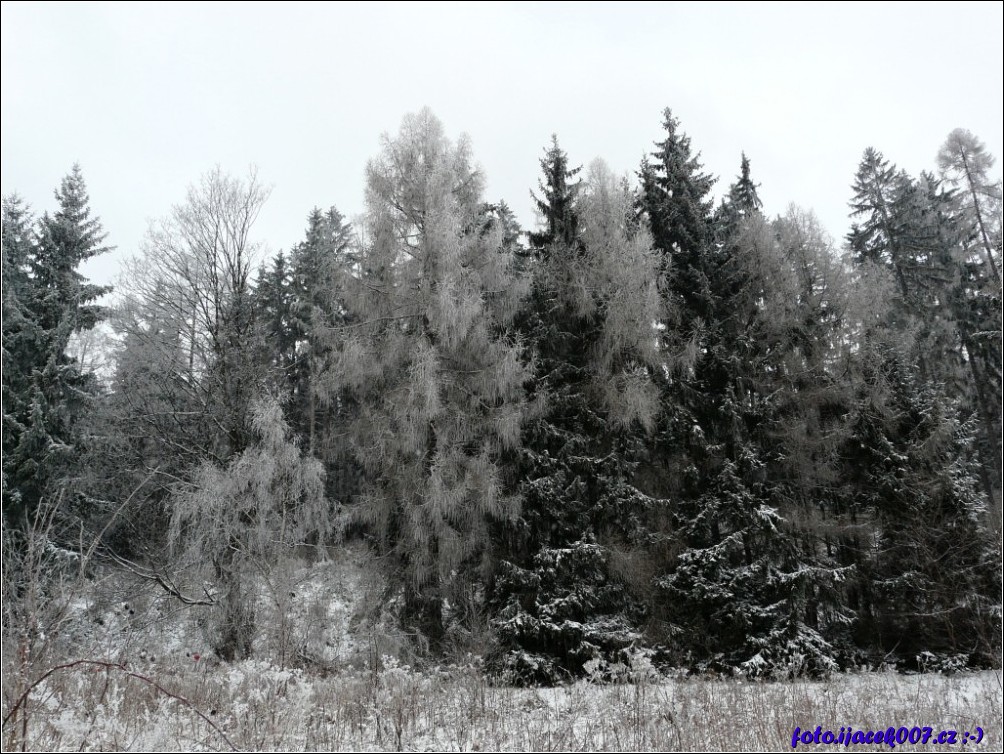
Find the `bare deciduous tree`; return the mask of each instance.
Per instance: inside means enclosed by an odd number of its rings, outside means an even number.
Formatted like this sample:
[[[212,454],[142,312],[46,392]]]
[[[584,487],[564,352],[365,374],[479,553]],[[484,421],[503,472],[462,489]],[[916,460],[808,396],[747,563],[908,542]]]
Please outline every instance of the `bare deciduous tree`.
[[[144,386],[122,391],[125,418],[136,436],[144,434],[173,448],[189,464],[209,458],[221,462],[246,447],[248,440],[248,407],[262,381],[254,362],[251,302],[251,274],[261,249],[251,239],[251,229],[269,193],[252,171],[246,180],[227,176],[218,167],[189,189],[186,202],[176,205],[169,216],[151,225],[140,257],[131,261],[120,284],[123,297],[115,322],[123,343],[118,379],[144,380]]]

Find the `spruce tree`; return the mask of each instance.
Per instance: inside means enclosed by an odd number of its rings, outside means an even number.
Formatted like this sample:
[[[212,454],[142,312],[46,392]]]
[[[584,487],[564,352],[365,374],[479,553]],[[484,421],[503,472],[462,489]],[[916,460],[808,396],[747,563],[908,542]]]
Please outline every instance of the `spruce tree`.
[[[573,180],[580,170],[570,167],[555,138],[542,161],[541,231],[531,234],[534,280],[526,308],[519,321],[532,350],[534,371],[529,387],[540,415],[524,431],[523,451],[514,464],[524,507],[517,523],[500,528],[499,562],[492,585],[491,604],[498,617],[492,622],[500,645],[493,669],[519,682],[552,682],[581,672],[588,661],[613,662],[623,648],[639,637],[637,629],[644,606],[627,592],[625,574],[617,571],[626,553],[640,549],[641,523],[655,503],[633,484],[645,428],[653,426],[657,397],[646,368],[656,363],[654,322],[657,318],[656,263],[648,235],[632,219],[632,195],[598,162],[584,184]]]
[[[318,381],[337,346],[342,332],[339,328],[347,322],[342,288],[352,262],[350,245],[353,238],[353,229],[336,208],[332,206],[326,213],[315,207],[309,217],[305,240],[294,248],[291,259],[292,325],[297,346],[296,366],[292,376],[294,387],[291,421],[304,438],[308,451],[317,453],[323,445],[325,452],[339,457],[339,463],[345,465],[347,449],[334,442],[329,432],[321,439],[325,427],[339,426],[343,423],[345,406],[336,399],[323,406],[320,399],[325,393]],[[341,473],[328,476],[342,484],[348,480],[348,474]],[[339,496],[351,493],[351,489],[342,489]]]
[[[792,509],[791,490],[772,474],[776,459],[784,455],[781,443],[771,430],[779,423],[780,396],[786,389],[786,363],[792,344],[786,330],[788,313],[776,303],[773,277],[785,269],[773,233],[760,214],[760,204],[745,156],[739,177],[713,219],[709,204],[693,198],[705,196],[711,184],[689,152],[689,143],[670,120],[670,136],[660,153],[681,155],[675,162],[687,170],[663,170],[660,191],[648,190],[641,206],[655,229],[664,217],[689,218],[690,233],[662,233],[664,254],[672,261],[666,291],[668,359],[663,394],[665,418],[659,437],[659,450],[670,470],[667,495],[674,501],[670,528],[676,552],[665,559],[657,582],[662,592],[662,619],[671,625],[677,659],[699,667],[740,668],[754,676],[827,671],[835,667],[833,647],[818,629],[811,605],[835,574],[804,555],[785,518]]]
[[[699,154],[692,154],[690,138],[680,130],[679,121],[668,107],[664,112],[663,127],[666,133],[664,139],[656,144],[656,151],[643,161],[639,174],[641,185],[639,206],[650,227],[655,247],[663,256],[662,272],[669,280],[665,298],[669,309],[668,314],[690,312],[705,318],[710,309],[712,293],[709,288],[708,272],[705,268],[707,247],[711,240],[712,199],[709,195],[716,179],[703,172]]]
[[[856,596],[859,624],[856,630],[858,642],[911,667],[923,666],[925,655],[942,662],[960,656],[965,664],[983,665],[993,656],[1000,631],[1000,613],[994,606],[1000,591],[1000,552],[987,528],[987,510],[971,448],[976,430],[972,422],[961,422],[953,404],[935,384],[923,382],[896,345],[887,343],[861,363],[862,377],[852,433],[842,453],[845,463],[843,475],[855,491],[855,507],[874,516],[876,545],[861,551],[859,567],[862,574]]]
[[[12,195],[3,199],[2,242],[3,323],[3,513],[5,522],[12,523],[20,519],[24,510],[24,474],[15,474],[14,454],[28,429],[33,388],[32,374],[40,361],[38,329],[31,310],[35,293],[29,267],[35,245],[34,222],[29,210],[19,195]],[[38,493],[31,491],[28,500],[37,499]]]
[[[929,174],[915,180],[889,166],[876,150],[867,150],[857,174],[852,210],[861,220],[848,238],[859,265],[874,264],[894,281],[885,319],[865,332],[856,364],[858,401],[845,455],[858,511],[875,517],[875,533],[883,547],[860,554],[862,574],[854,594],[860,616],[859,640],[885,652],[896,650],[902,660],[913,664],[920,653],[986,652],[985,640],[964,648],[958,638],[964,630],[982,637],[994,628],[987,620],[986,602],[994,587],[977,576],[992,551],[985,504],[999,494],[999,479],[988,440],[999,446],[999,436],[983,434],[983,445],[973,442],[979,416],[984,432],[1000,422],[986,412],[987,374],[994,373],[993,356],[985,359],[975,341],[970,271],[986,262],[966,252],[967,233],[952,196]],[[950,594],[961,583],[971,599],[949,607]],[[960,549],[942,532],[962,532],[969,546]]]
[[[742,154],[740,173],[735,183],[730,186],[728,196],[724,198],[715,219],[716,236],[722,239],[726,239],[732,234],[736,232],[742,220],[762,211],[762,204],[757,191],[759,185],[754,183],[751,178],[751,169],[750,162],[745,153]]]
[[[5,205],[4,253],[11,266],[12,305],[18,309],[9,334],[5,323],[5,340],[17,341],[10,354],[17,355],[19,377],[12,377],[9,390],[17,396],[11,405],[20,416],[13,416],[5,442],[4,463],[6,479],[4,514],[9,523],[19,527],[28,525],[43,497],[58,495],[82,450],[78,421],[87,409],[95,388],[92,376],[83,372],[76,360],[66,354],[70,338],[75,332],[93,327],[104,315],[96,300],[111,289],[88,283],[77,267],[97,254],[110,250],[102,245],[105,238],[99,219],[91,218],[88,195],[79,165],[75,165],[55,192],[58,208],[53,215],[45,214],[38,222],[34,238],[28,235],[24,211],[13,201]]]
[[[281,250],[273,257],[270,268],[264,265],[260,268],[253,295],[257,328],[263,339],[262,347],[265,352],[266,363],[275,371],[278,384],[283,387],[292,380],[297,357],[297,333],[293,310],[294,304],[291,275],[286,255]]]

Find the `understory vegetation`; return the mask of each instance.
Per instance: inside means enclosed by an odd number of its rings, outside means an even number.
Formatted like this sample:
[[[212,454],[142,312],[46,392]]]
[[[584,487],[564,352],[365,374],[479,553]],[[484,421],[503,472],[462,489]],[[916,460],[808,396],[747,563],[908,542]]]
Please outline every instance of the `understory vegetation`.
[[[10,748],[498,748],[503,749],[778,748],[801,726],[981,725],[1000,743],[1001,651],[1001,183],[979,138],[960,128],[932,148],[932,171],[910,176],[870,147],[848,182],[852,230],[840,243],[828,237],[810,210],[763,208],[751,159],[737,154],[737,176],[719,195],[678,119],[667,108],[654,147],[633,176],[617,176],[599,159],[584,169],[553,140],[542,153],[535,229],[525,232],[504,201],[488,197],[467,138],[451,139],[429,109],[407,116],[366,169],[365,213],[350,223],[335,207],[310,211],[303,241],[264,260],[253,227],[269,193],[258,177],[209,172],[151,230],[113,292],[87,282],[78,267],[108,248],[78,165],[55,192],[59,210],[36,217],[17,195],[3,202],[3,740]],[[984,673],[952,676],[856,676],[861,669]]]
[[[880,672],[847,671],[822,682],[805,679],[767,683],[736,676],[658,670],[651,652],[638,646],[616,663],[588,662],[580,681],[553,687],[517,688],[485,673],[483,659],[458,646],[434,662],[421,656],[382,597],[389,576],[365,549],[353,545],[320,564],[297,558],[282,565],[284,599],[260,598],[255,658],[224,663],[209,650],[211,606],[180,607],[160,586],[120,568],[92,574],[85,586],[67,579],[59,596],[38,609],[46,630],[29,654],[18,654],[16,642],[5,643],[3,656],[4,750],[163,751],[302,750],[492,750],[507,751],[788,750],[795,728],[875,730],[930,725],[933,730],[984,731],[981,747],[993,751],[1004,742],[1000,671],[904,674],[887,668]],[[928,750],[908,743],[896,750]]]

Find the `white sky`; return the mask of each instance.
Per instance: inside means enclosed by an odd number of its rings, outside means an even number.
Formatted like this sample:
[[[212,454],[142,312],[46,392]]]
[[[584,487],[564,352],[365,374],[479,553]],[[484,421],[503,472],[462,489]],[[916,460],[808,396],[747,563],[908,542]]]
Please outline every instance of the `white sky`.
[[[453,137],[467,131],[488,180],[487,200],[506,199],[527,229],[535,223],[528,191],[538,183],[540,157],[553,131],[574,163],[585,165],[599,155],[617,172],[632,172],[661,133],[661,111],[670,106],[724,190],[738,171],[741,149],[747,151],[768,214],[780,214],[791,200],[814,210],[838,240],[847,232],[850,186],[863,150],[871,144],[911,174],[934,167],[934,156],[950,130],[962,126],[975,132],[995,156],[1002,156],[1002,3],[733,4],[602,4],[296,5],[292,3],[50,4],[2,3],[2,193],[18,192],[39,212],[54,209],[53,190],[75,161],[81,162],[94,210],[118,250],[91,262],[84,271],[96,282],[113,282],[121,259],[136,252],[149,221],[183,199],[186,186],[216,164],[241,175],[252,162],[274,190],[256,230],[273,252],[301,240],[310,208],[335,205],[349,217],[362,210],[365,162],[378,152],[381,133],[396,133],[403,115],[429,104]]]

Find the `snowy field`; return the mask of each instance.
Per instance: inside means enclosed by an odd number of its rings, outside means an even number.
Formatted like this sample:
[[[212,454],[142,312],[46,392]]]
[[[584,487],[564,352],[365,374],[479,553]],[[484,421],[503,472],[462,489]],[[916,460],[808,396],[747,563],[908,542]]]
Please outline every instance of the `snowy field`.
[[[41,611],[47,627],[30,647],[5,636],[3,666],[3,750],[152,751],[305,750],[544,750],[790,750],[794,728],[867,731],[930,726],[935,737],[943,728],[958,731],[958,745],[896,745],[895,750],[1002,749],[1002,673],[998,672],[910,675],[887,672],[838,675],[827,682],[754,683],[733,679],[698,679],[657,675],[641,661],[633,668],[622,668],[620,683],[580,683],[557,688],[519,689],[489,684],[474,664],[418,669],[393,621],[379,608],[384,585],[371,564],[358,554],[334,561],[273,572],[261,591],[255,660],[229,665],[217,662],[206,650],[201,609],[182,606],[153,584],[115,574],[72,589],[60,600],[49,600]],[[797,750],[877,748],[873,745],[830,746],[799,743]],[[966,731],[975,736],[977,727],[985,731],[981,743],[961,742]]]
[[[147,670],[149,682],[114,671],[81,667],[61,673],[36,690],[24,734],[17,723],[5,731],[5,749],[25,744],[28,750],[277,750],[584,750],[790,750],[793,730],[852,726],[857,730],[926,726],[958,730],[960,748],[1001,751],[1001,674],[985,673],[955,676],[868,674],[841,677],[827,683],[752,684],[734,681],[671,681],[600,686],[584,683],[553,689],[524,690],[489,686],[472,670],[414,672],[401,666],[374,672],[353,671],[323,678],[252,661],[223,669],[184,668]],[[964,731],[985,730],[982,744],[961,746]],[[926,750],[957,747],[906,744],[896,750]],[[799,745],[798,749],[842,749],[846,747]]]

